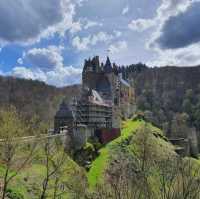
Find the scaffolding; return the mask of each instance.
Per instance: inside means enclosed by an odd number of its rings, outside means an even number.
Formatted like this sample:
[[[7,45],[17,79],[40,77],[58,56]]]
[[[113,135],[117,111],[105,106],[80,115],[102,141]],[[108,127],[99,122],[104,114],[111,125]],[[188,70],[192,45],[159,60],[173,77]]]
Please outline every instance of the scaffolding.
[[[112,106],[109,106],[102,103],[96,103],[89,100],[87,101],[83,101],[83,102],[80,100],[74,99],[73,104],[73,108],[72,108],[74,115],[75,119],[75,123],[76,125],[80,125],[82,124],[95,129],[106,128],[112,128]]]

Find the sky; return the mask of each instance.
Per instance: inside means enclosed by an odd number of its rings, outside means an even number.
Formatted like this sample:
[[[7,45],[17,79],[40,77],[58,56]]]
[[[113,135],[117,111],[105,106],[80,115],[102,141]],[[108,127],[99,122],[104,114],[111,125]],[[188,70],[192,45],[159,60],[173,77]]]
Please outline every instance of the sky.
[[[140,62],[144,63],[151,67],[161,67],[169,65],[178,66],[194,66],[200,64],[200,0],[41,0],[0,0],[0,75],[7,76],[12,76],[43,81],[48,84],[60,87],[80,83],[84,59],[98,55],[103,63],[108,55],[112,61],[119,65],[128,65]]]

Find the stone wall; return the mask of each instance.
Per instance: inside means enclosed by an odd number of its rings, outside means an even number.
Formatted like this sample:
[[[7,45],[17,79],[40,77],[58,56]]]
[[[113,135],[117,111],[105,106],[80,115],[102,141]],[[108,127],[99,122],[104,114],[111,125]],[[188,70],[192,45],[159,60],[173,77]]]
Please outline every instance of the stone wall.
[[[82,148],[86,143],[88,139],[89,138],[94,135],[94,129],[90,128],[86,127],[88,126],[82,125],[80,125],[76,127],[73,130],[73,138],[74,148],[77,149],[77,150]]]

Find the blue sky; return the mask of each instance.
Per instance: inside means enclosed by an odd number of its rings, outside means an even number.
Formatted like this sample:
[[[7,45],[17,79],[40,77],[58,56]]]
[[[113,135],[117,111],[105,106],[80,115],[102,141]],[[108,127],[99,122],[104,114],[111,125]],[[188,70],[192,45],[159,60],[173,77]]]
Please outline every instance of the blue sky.
[[[152,67],[156,66],[160,67],[168,65],[185,66],[191,66],[200,64],[200,0],[89,0],[0,0],[0,74],[5,76],[10,75],[23,78],[32,79],[37,79],[59,87],[77,83],[80,83],[81,75],[84,59],[97,55],[104,61],[109,51],[109,55],[112,61],[120,65],[126,65],[134,63],[142,62]]]

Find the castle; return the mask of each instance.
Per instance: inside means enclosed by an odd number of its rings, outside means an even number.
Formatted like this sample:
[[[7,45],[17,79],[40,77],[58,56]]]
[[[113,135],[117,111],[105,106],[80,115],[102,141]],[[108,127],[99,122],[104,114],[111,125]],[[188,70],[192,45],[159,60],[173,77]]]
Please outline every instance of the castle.
[[[101,63],[100,65],[99,57],[97,56],[92,59],[85,60],[82,75],[82,88],[81,94],[79,98],[74,98],[71,104],[66,104],[63,102],[55,116],[55,133],[60,133],[63,128],[67,128],[70,137],[73,141],[77,148],[81,148],[87,141],[91,137],[97,137],[101,143],[106,143],[114,139],[120,135],[121,124],[121,120],[130,117],[133,113],[135,109],[134,91],[128,82],[123,79],[119,69],[115,64],[111,64],[109,57],[108,56],[105,64]]]

